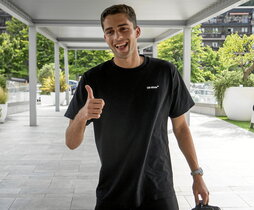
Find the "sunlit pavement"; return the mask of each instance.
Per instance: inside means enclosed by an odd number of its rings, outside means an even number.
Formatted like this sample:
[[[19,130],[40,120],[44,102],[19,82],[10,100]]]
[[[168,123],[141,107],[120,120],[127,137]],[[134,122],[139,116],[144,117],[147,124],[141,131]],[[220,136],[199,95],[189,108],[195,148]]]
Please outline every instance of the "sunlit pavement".
[[[38,127],[29,127],[29,117],[28,112],[11,115],[4,124],[0,124],[0,210],[10,209],[51,210],[93,210],[95,202],[95,190],[97,183],[100,164],[94,142],[92,125],[88,126],[83,144],[77,149],[73,151],[67,149],[64,143],[64,134],[68,121],[63,115],[67,107],[61,107],[61,112],[55,112],[53,106],[44,106],[38,105]],[[210,204],[219,206],[224,210],[254,210],[254,134],[220,120],[214,117],[196,114],[191,114],[191,128],[200,164],[203,168],[205,173],[204,177],[210,192]],[[175,187],[179,203],[180,210],[190,210],[194,205],[194,199],[191,188],[192,180],[188,166],[171,132],[169,132],[169,143],[174,171]]]

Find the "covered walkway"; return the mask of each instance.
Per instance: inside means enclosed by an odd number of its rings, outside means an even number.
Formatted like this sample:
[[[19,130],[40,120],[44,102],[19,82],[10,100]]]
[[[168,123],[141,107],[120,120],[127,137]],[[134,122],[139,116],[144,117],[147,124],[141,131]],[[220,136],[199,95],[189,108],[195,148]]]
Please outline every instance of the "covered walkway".
[[[93,138],[92,125],[88,126],[86,138],[81,147],[73,151],[68,150],[64,144],[64,131],[69,121],[63,117],[66,107],[61,107],[61,112],[55,112],[54,107],[38,106],[39,126],[29,127],[29,112],[22,113],[9,116],[5,124],[0,124],[0,210],[28,209],[33,210],[93,210],[95,199],[95,192],[100,164]],[[204,176],[210,191],[210,203],[221,206],[223,210],[254,210],[254,151],[254,134],[215,118],[191,113],[191,126],[200,163],[205,172]],[[169,133],[175,181],[175,186],[181,210],[189,210],[195,205],[191,190],[192,181],[187,164],[179,150],[176,142],[173,138],[173,134]]]

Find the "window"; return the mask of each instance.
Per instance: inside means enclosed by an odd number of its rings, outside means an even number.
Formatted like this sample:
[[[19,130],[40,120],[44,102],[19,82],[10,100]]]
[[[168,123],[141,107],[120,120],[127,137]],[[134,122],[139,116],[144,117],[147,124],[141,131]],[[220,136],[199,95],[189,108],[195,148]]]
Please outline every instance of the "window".
[[[218,33],[218,28],[212,28],[212,33]]]
[[[212,47],[217,48],[218,46],[218,42],[212,42]]]
[[[212,18],[211,20],[210,18],[210,23],[217,23],[217,19],[216,18]]]
[[[242,33],[248,33],[248,27],[242,27],[241,29]]]

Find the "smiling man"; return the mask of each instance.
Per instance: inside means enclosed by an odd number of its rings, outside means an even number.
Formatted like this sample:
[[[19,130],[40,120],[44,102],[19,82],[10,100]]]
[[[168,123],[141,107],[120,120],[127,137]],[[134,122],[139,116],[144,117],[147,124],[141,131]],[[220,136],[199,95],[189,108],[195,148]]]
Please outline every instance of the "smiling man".
[[[179,210],[173,184],[173,177],[168,143],[167,126],[168,116],[171,119],[175,136],[182,151],[190,167],[193,178],[193,191],[196,203],[199,204],[199,194],[206,205],[209,199],[208,191],[202,177],[203,173],[198,163],[193,142],[189,128],[186,123],[184,115],[194,104],[175,66],[168,62],[157,59],[139,55],[137,47],[137,40],[142,32],[136,22],[136,16],[134,10],[126,5],[115,5],[104,10],[101,16],[101,23],[104,33],[104,38],[114,54],[114,58],[93,68],[85,73],[65,114],[71,120],[66,131],[66,145],[71,149],[75,149],[82,143],[86,126],[93,121],[95,140],[101,163],[99,181],[96,192],[97,197],[96,210]]]

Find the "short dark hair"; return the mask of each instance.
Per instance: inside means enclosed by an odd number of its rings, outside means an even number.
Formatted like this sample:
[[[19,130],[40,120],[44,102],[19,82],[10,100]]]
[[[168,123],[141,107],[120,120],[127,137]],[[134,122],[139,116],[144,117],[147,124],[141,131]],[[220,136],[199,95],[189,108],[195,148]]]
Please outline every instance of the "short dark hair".
[[[124,4],[117,4],[119,5],[114,5],[105,9],[102,13],[101,16],[101,25],[104,30],[104,28],[103,23],[105,19],[108,15],[112,15],[121,13],[126,15],[129,20],[133,23],[134,28],[138,27],[137,26],[136,16],[135,12],[133,8]]]

